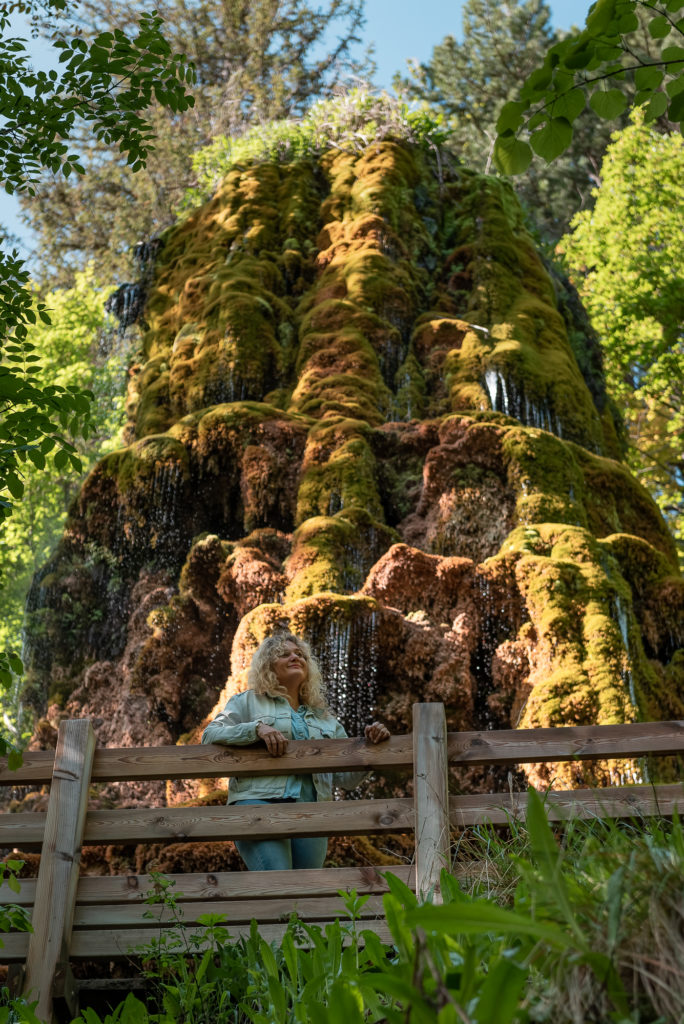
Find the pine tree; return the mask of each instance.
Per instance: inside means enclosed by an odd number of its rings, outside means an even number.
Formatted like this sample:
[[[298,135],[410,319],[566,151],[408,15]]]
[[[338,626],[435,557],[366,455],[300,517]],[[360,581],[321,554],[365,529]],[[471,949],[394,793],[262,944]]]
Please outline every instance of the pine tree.
[[[144,169],[134,176],[113,151],[82,133],[76,144],[87,174],[75,181],[44,176],[34,197],[24,200],[25,215],[39,239],[39,262],[45,284],[71,286],[75,270],[92,261],[101,277],[122,281],[131,273],[131,251],[136,242],[172,224],[181,196],[193,182],[191,155],[218,134],[239,135],[252,125],[276,118],[298,116],[312,98],[331,94],[342,79],[371,71],[368,57],[357,60],[354,56],[363,22],[363,0],[330,0],[322,9],[304,0],[222,0],[218,4],[199,0],[163,0],[155,5],[165,22],[165,31],[174,49],[184,52],[197,68],[193,111],[174,115],[160,106],[151,117],[158,142]],[[86,39],[105,25],[124,30],[135,18],[135,0],[85,0],[79,6],[80,27]]]
[[[497,118],[503,106],[517,94],[520,84],[543,60],[547,51],[560,38],[551,25],[551,11],[546,0],[467,0],[463,10],[463,42],[448,35],[434,50],[429,63],[412,65],[410,79],[398,80],[410,96],[442,109],[450,118],[455,130],[449,145],[452,152],[470,166],[485,172],[494,171],[493,157]],[[592,119],[586,119],[578,126],[575,144],[563,160],[548,168],[542,160],[535,160],[526,173],[514,181],[518,194],[543,239],[554,242],[565,232],[574,213],[589,203],[593,186],[597,184],[602,157],[609,140],[609,130]]]

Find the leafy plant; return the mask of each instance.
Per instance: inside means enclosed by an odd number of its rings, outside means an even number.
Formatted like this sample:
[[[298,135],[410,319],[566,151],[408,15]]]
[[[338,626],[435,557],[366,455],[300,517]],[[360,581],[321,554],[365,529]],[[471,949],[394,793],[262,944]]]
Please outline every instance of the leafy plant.
[[[505,174],[523,173],[532,161],[533,151],[548,162],[555,160],[572,144],[575,123],[588,105],[600,119],[612,120],[625,112],[629,102],[624,90],[615,86],[633,74],[635,89],[634,106],[643,107],[646,123],[662,117],[674,127],[684,119],[684,0],[595,0],[588,13],[584,29],[558,42],[548,50],[543,64],[527,77],[516,98],[505,105],[498,118],[495,160]],[[635,44],[634,33],[641,28],[640,16],[644,19],[650,39],[664,43],[655,56]],[[521,132],[531,132],[529,142],[519,136]]]
[[[0,1024],[41,1024],[34,1012],[36,1003],[30,1003],[20,997],[13,997],[5,986],[0,991]],[[0,905],[0,932],[19,931],[33,931],[28,913],[24,907],[11,905]],[[6,884],[12,892],[19,893],[20,885],[17,876],[24,864],[21,860],[11,858],[0,862],[0,886]],[[4,944],[0,938],[0,948]]]
[[[19,0],[0,9],[0,112],[4,125],[0,138],[0,177],[7,193],[33,191],[36,174],[42,169],[57,173],[83,172],[77,157],[69,151],[69,139],[78,123],[86,123],[94,135],[108,145],[117,145],[134,171],[143,167],[152,143],[152,130],[142,113],[155,102],[176,111],[186,110],[195,102],[185,88],[194,81],[194,70],[182,54],[173,54],[161,31],[162,20],[155,14],[142,14],[131,37],[120,30],[100,33],[89,45],[79,36],[57,39],[63,71],[34,71],[29,61],[25,40],[9,35],[11,10],[34,14],[39,0]],[[51,323],[44,303],[36,303],[28,284],[28,274],[16,252],[0,250],[0,528],[24,493],[23,466],[28,463],[44,471],[49,453],[57,471],[69,465],[80,472],[82,463],[67,435],[87,437],[91,428],[90,403],[93,393],[72,383],[62,385],[39,380],[40,360],[27,333],[36,322]],[[7,685],[16,655],[5,651],[0,659],[0,686]],[[42,4],[48,13],[64,12],[68,0],[46,0]]]
[[[558,246],[601,340],[608,387],[624,411],[630,445],[628,456],[632,468],[655,498],[675,535],[684,559],[684,467],[681,439],[684,434],[684,223],[682,212],[682,181],[684,177],[684,141],[679,134],[661,134],[648,124],[642,111],[635,111],[630,126],[614,134],[601,168],[601,184],[595,191],[595,209],[577,214],[571,229]]]
[[[235,942],[217,916],[206,917],[200,929],[184,927],[171,883],[159,876],[151,899],[168,909],[176,926],[144,951],[153,997],[146,1007],[131,995],[109,1020],[145,1024],[381,1024],[519,1024],[552,1021],[556,1024],[585,1024],[590,1021],[641,1024],[680,1020],[684,1011],[684,975],[675,938],[684,921],[684,835],[680,822],[623,823],[570,821],[560,832],[551,830],[540,797],[531,790],[525,826],[512,822],[512,835],[504,838],[492,828],[479,828],[460,838],[454,852],[472,868],[471,882],[444,871],[442,877],[442,904],[419,903],[414,893],[390,872],[383,910],[392,941],[383,943],[359,916],[366,897],[341,893],[341,918],[323,928],[291,918],[281,943],[267,944],[253,921],[249,935]],[[78,1024],[105,1024],[91,1011],[85,1011]]]

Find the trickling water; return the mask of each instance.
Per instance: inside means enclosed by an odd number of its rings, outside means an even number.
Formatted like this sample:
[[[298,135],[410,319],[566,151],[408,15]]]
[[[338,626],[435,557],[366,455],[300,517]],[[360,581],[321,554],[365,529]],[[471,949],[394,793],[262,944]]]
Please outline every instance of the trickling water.
[[[485,372],[485,384],[489,395],[491,406],[494,411],[502,411],[507,414],[509,406],[507,386],[506,381],[502,374],[497,370],[493,368],[488,368]]]
[[[500,370],[490,367],[484,373],[484,386],[489,398],[492,410],[518,419],[523,425],[545,430],[562,438],[563,432],[560,418],[552,408],[548,400],[538,401],[530,399],[521,383],[507,379]]]
[[[363,735],[364,726],[370,722],[377,703],[378,692],[377,645],[377,627],[375,611],[345,621],[329,616],[313,633],[311,640],[319,661],[323,677],[326,682],[330,704],[350,735]]]
[[[528,617],[526,609],[513,600],[512,591],[498,587],[494,588],[488,576],[478,573],[475,577],[475,585],[479,593],[477,604],[480,614],[480,632],[477,645],[471,656],[470,668],[476,685],[474,704],[474,723],[476,728],[489,730],[508,726],[509,722],[503,722],[491,710],[488,698],[495,692],[493,674],[493,659],[499,645],[505,641],[516,637],[521,626]]]
[[[139,278],[137,282],[122,284],[106,301],[104,305],[105,311],[115,316],[119,321],[119,334],[123,336],[126,330],[140,319],[144,309],[147,293],[153,274],[154,262],[162,244],[158,238],[137,243],[133,251],[134,257],[138,265]]]
[[[626,656],[626,661],[620,673],[623,681],[627,688],[632,706],[637,713],[639,709],[636,696],[633,674],[630,667],[631,659],[629,628],[629,618],[628,611],[619,593],[615,598],[615,618],[617,622]],[[640,770],[632,768],[629,772],[629,781],[636,784],[649,781],[647,762],[642,757],[639,761]],[[625,773],[619,773],[620,782],[613,782],[613,775],[618,773],[611,773],[611,784],[625,785]]]
[[[105,311],[115,316],[119,321],[119,334],[123,335],[128,327],[136,323],[143,311],[145,302],[145,289],[140,282],[122,284],[106,301],[104,305]]]
[[[615,616],[617,621],[626,655],[627,661],[627,666],[630,664],[630,651],[629,630],[628,613],[621,597],[617,594],[615,597]],[[633,676],[630,667],[624,667],[621,671],[622,678],[627,685],[631,702],[636,711],[638,707],[635,691]]]

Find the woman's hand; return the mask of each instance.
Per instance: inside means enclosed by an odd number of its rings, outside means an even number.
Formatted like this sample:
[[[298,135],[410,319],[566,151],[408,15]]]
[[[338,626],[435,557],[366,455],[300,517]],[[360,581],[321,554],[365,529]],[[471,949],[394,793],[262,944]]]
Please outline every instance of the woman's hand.
[[[390,738],[390,733],[386,726],[381,723],[376,721],[371,724],[366,726],[364,732],[365,738],[374,744],[381,742]]]
[[[271,726],[264,723],[259,723],[256,730],[257,736],[264,741],[268,751],[271,756],[276,757],[283,756],[286,752],[288,744],[288,740],[282,733]]]

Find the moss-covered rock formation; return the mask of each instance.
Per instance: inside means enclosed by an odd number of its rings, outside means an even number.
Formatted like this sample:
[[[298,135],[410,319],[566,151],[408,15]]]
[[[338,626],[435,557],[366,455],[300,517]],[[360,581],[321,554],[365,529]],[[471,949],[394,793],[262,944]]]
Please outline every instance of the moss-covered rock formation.
[[[413,700],[444,700],[452,729],[624,722],[684,716],[684,590],[672,542],[653,502],[621,462],[617,428],[601,379],[600,356],[565,282],[551,278],[525,230],[517,201],[505,183],[460,169],[442,175],[429,152],[387,140],[360,153],[330,152],[318,160],[234,167],[213,198],[163,238],[144,315],[143,358],[131,381],[129,447],[104,459],[85,481],[59,548],[36,580],[31,597],[31,685],[35,706],[59,713],[94,715],[102,743],[167,743],[192,739],[211,710],[242,682],[242,670],[264,633],[282,622],[308,635],[320,653],[333,704],[353,731],[373,712],[398,730],[409,729]],[[599,779],[634,778],[638,765],[607,764]],[[573,766],[554,772],[567,785],[579,778]]]

